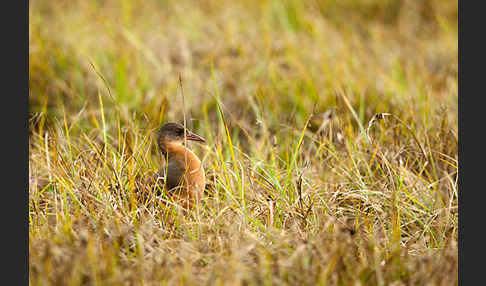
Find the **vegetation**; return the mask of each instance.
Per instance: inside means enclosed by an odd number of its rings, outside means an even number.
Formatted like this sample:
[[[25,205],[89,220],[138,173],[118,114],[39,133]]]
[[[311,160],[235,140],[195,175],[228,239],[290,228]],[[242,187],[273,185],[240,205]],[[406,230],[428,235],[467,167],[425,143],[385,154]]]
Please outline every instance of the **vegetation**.
[[[457,285],[458,268],[457,100],[458,71],[457,0],[358,0],[136,1],[29,1],[29,111],[29,253],[30,285]],[[188,128],[205,137],[208,143],[190,145],[204,162],[208,181],[204,199],[196,210],[186,213],[162,195],[145,193],[146,179],[158,171],[164,162],[155,145],[155,131],[163,122],[182,122],[185,111]],[[179,82],[179,74],[182,78],[183,94]]]

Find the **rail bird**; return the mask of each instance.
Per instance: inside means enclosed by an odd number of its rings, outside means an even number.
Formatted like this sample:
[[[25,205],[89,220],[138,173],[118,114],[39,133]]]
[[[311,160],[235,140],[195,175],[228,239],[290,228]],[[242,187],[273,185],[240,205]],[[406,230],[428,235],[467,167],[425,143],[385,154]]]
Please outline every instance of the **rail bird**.
[[[182,202],[182,205],[186,207],[192,207],[194,202],[200,200],[205,187],[205,175],[203,166],[200,160],[185,144],[185,140],[197,141],[205,143],[206,141],[204,138],[190,131],[181,124],[171,122],[162,125],[158,132],[158,145],[161,152],[166,160],[166,164],[162,169],[159,175],[165,180],[165,189],[172,198]]]

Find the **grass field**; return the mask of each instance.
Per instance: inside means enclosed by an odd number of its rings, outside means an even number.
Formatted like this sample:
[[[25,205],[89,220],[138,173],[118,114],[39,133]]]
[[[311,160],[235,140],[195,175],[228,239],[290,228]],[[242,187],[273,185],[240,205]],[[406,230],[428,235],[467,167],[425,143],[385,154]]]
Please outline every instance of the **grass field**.
[[[29,0],[29,263],[30,285],[458,285],[458,138],[457,131],[458,69],[457,0],[358,0],[134,1],[53,1]],[[191,148],[202,159],[208,181],[202,203],[188,214],[162,196],[142,195],[146,180],[164,164],[155,140],[158,126],[169,121],[182,122],[185,111],[188,128],[206,138],[207,144],[191,144]],[[178,83],[182,75],[183,93]]]

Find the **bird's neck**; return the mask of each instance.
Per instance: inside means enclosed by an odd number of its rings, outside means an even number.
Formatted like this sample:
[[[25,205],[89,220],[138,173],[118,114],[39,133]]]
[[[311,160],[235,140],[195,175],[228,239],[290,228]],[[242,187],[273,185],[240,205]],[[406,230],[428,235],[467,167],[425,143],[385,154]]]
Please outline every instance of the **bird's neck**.
[[[172,159],[176,158],[178,159],[185,158],[185,156],[189,156],[193,154],[193,152],[189,149],[184,146],[180,143],[176,143],[168,142],[170,143],[161,144],[160,148],[162,153],[165,158]]]

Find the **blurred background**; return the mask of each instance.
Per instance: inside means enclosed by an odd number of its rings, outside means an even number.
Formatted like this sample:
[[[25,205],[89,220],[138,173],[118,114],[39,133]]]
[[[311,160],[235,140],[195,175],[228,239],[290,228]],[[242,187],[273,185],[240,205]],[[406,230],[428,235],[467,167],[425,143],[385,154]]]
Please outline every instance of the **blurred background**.
[[[127,114],[149,126],[156,126],[163,121],[181,121],[182,104],[178,76],[182,74],[189,126],[197,129],[205,114],[210,122],[217,119],[216,103],[219,98],[225,111],[231,113],[231,119],[246,128],[252,128],[259,118],[265,118],[269,128],[278,128],[279,124],[302,126],[310,112],[319,113],[339,104],[336,100],[336,90],[344,90],[363,123],[377,112],[390,112],[406,119],[411,116],[410,108],[419,114],[432,114],[434,108],[445,108],[452,114],[457,113],[457,1],[433,0],[321,0],[299,1],[295,0],[239,1],[51,1],[31,0],[29,11],[29,107],[31,119],[41,112],[46,116],[46,124],[52,117],[75,116],[84,108],[82,115],[76,118],[76,128],[82,128],[99,109],[99,93],[106,97],[104,104],[108,123],[112,118],[114,105]]]

